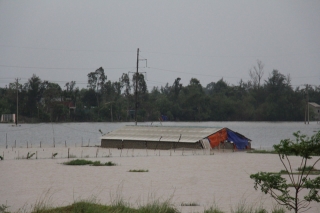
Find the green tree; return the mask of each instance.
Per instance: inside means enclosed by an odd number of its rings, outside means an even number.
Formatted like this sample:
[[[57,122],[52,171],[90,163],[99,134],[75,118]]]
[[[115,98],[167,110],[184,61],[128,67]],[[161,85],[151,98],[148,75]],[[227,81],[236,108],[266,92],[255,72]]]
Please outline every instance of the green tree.
[[[58,84],[49,82],[48,81],[44,81],[42,87],[43,85],[44,90],[43,95],[44,102],[43,100],[45,114],[46,113],[50,115],[50,121],[59,121],[59,116],[60,118],[61,113],[59,114],[61,107],[60,105],[62,100],[62,90],[60,86]]]
[[[137,103],[134,104],[137,104],[137,119],[140,120],[145,120],[146,116],[146,110],[144,107],[144,105],[147,100],[148,96],[148,92],[147,85],[145,81],[144,75],[141,73],[138,74],[134,73],[132,80],[133,84],[133,88],[138,89],[135,92],[137,96]]]
[[[42,93],[42,88],[41,86],[42,82],[40,78],[34,74],[33,75],[30,79],[29,79],[25,86],[27,91],[27,101],[26,105],[29,112],[28,111],[29,116],[36,116],[38,111],[39,103],[42,97],[41,91]]]
[[[274,145],[274,149],[278,154],[280,160],[284,167],[289,178],[290,184],[288,184],[286,178],[281,177],[281,173],[260,172],[255,174],[250,175],[250,178],[254,180],[254,187],[256,190],[260,187],[261,191],[266,194],[270,194],[272,198],[276,200],[276,202],[287,207],[289,210],[293,209],[296,213],[300,211],[307,211],[309,208],[309,204],[313,201],[320,202],[319,187],[320,189],[320,176],[310,180],[310,174],[311,170],[307,167],[308,160],[314,156],[320,156],[320,131],[310,138],[305,135],[300,134],[300,132],[294,133],[296,140],[295,142],[289,139],[281,140],[279,145]],[[290,159],[289,155],[293,155],[301,157],[300,170],[302,171],[297,174],[293,169],[293,165]],[[303,188],[308,190],[308,194],[302,198],[299,194]],[[318,157],[311,166],[312,169],[320,160],[320,158]],[[292,193],[289,188],[294,188]]]
[[[100,97],[103,97],[103,89],[106,79],[107,81],[107,77],[104,72],[104,69],[101,67],[96,70],[97,71],[91,72],[87,75],[88,79],[88,88],[93,89],[91,90],[95,91],[95,95],[97,103],[98,113],[98,118],[99,116],[100,108],[99,110],[100,104],[100,100],[99,102]]]
[[[7,90],[9,89],[6,89],[0,88],[0,115],[3,114],[11,114],[13,111],[13,107],[9,102],[8,98],[7,97]]]

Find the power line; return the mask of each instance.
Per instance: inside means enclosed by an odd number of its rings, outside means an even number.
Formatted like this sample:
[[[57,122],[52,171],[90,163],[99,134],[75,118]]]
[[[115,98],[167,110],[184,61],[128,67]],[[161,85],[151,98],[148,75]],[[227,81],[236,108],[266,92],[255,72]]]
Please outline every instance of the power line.
[[[219,77],[226,78],[240,78],[242,77],[235,77],[221,76],[215,75],[205,74],[197,73],[187,72],[172,70],[165,69],[152,67],[148,67],[148,68],[158,70],[169,72],[179,73],[192,75],[201,76]],[[249,79],[247,78],[242,78],[244,79]]]
[[[149,51],[144,51],[142,52],[152,54],[171,55],[179,56],[192,57],[197,57],[216,58],[273,58],[281,56],[283,57],[286,56],[299,56],[304,55],[302,56],[309,55],[317,55],[320,53],[314,53],[310,52],[301,54],[301,51],[299,51],[287,54],[281,54],[263,55],[228,55],[210,54],[189,54],[162,52],[153,51],[147,52]],[[314,48],[310,49],[306,49],[309,51],[316,51],[320,50],[320,48]]]
[[[62,51],[79,52],[103,52],[120,53],[131,53],[135,51],[119,51],[109,50],[105,50],[81,49],[72,49],[54,48],[50,48],[36,47],[24,46],[6,45],[0,44],[1,47],[12,48],[28,49],[39,50],[47,50]]]
[[[67,68],[59,67],[42,67],[26,66],[22,66],[10,65],[6,65],[0,64],[0,67],[16,68],[31,69],[36,69],[53,70],[94,70],[97,68],[77,68],[71,67]],[[121,68],[103,68],[106,69],[110,69],[108,70],[117,69],[132,69],[132,67],[125,67]]]

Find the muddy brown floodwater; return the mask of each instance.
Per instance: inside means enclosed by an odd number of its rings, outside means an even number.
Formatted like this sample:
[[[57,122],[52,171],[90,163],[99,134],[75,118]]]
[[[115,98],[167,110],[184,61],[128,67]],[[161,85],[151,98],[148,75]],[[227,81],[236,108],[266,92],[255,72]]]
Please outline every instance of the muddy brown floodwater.
[[[253,189],[253,180],[249,179],[250,174],[262,171],[277,172],[283,169],[277,155],[267,154],[250,154],[243,152],[224,152],[215,150],[213,156],[207,151],[200,150],[196,151],[192,150],[161,151],[157,150],[128,150],[106,149],[94,147],[76,147],[69,149],[69,154],[77,158],[85,158],[93,161],[98,160],[103,163],[111,161],[118,165],[110,167],[80,166],[69,166],[61,164],[67,161],[68,148],[34,148],[0,149],[0,154],[4,154],[5,160],[0,161],[0,203],[10,206],[9,211],[16,211],[20,208],[28,210],[38,201],[44,201],[53,206],[67,205],[75,201],[94,198],[103,204],[109,204],[116,199],[120,198],[134,206],[142,205],[157,199],[163,201],[168,199],[182,212],[201,212],[211,206],[216,205],[225,212],[229,212],[243,202],[249,205],[262,206],[270,210],[275,204],[271,197]],[[320,205],[313,202],[311,212],[320,212]],[[291,157],[293,165],[298,168],[300,164],[298,157]],[[148,172],[133,173],[128,171],[133,169],[141,169],[148,170]],[[37,154],[30,159],[16,159],[26,157],[28,152]],[[181,206],[182,203],[195,203],[200,206]],[[52,153],[58,153],[56,157],[52,159]]]

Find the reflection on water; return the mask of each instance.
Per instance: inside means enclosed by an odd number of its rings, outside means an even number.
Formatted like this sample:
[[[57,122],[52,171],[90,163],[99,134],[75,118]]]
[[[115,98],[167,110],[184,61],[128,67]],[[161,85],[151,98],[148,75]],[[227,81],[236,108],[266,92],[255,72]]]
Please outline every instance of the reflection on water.
[[[67,145],[68,146],[88,146],[100,145],[100,138],[101,136],[100,129],[104,134],[127,125],[134,125],[134,123],[127,123],[51,123],[29,124],[22,124],[18,128],[9,124],[0,124],[0,147],[11,147],[16,145],[18,147],[39,147],[41,141],[41,146],[48,147],[59,147]],[[292,133],[297,131],[301,131],[304,134],[311,136],[320,130],[320,124],[313,122],[306,126],[303,122],[161,122],[146,122],[144,123],[138,123],[138,125],[153,125],[176,126],[196,126],[221,127],[226,127],[242,134],[251,139],[253,148],[263,148],[270,149],[273,145],[279,143],[280,139],[293,138]]]

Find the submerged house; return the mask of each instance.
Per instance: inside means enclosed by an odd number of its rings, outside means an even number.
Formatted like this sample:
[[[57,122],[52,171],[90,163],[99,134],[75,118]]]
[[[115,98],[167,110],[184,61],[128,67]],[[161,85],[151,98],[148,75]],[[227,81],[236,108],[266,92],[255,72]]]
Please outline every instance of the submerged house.
[[[126,126],[122,128],[106,134],[101,137],[101,147],[107,148],[130,149],[160,149],[164,150],[173,149],[209,149],[221,147],[227,148],[244,149],[251,148],[251,140],[242,135],[227,128],[199,127],[187,127],[165,126]]]

